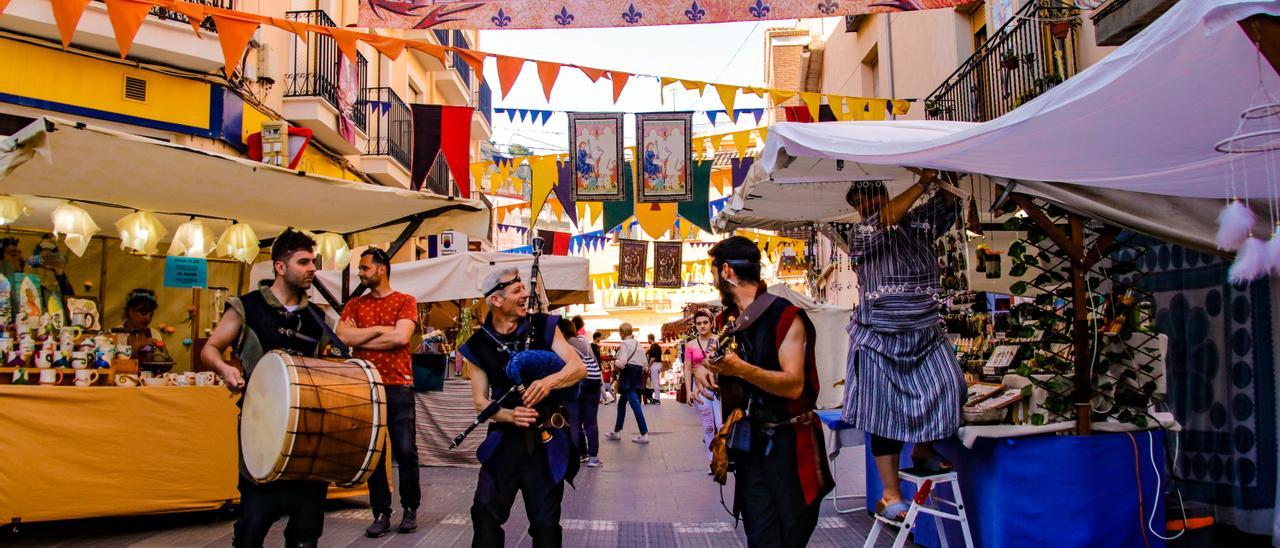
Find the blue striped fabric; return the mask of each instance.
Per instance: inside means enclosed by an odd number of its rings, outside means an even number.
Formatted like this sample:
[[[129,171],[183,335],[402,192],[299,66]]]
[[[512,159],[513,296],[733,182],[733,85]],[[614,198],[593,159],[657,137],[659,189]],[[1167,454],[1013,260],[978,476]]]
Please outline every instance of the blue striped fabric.
[[[601,368],[590,348],[590,343],[585,336],[579,335],[568,340],[570,344],[576,350],[586,367],[587,371],[586,380],[593,381],[602,381],[602,377]]]
[[[960,410],[965,389],[963,374],[943,332],[937,295],[940,273],[932,242],[954,223],[958,209],[954,202],[938,194],[907,214],[897,226],[883,231],[875,215],[853,226],[847,238],[859,283],[860,301],[849,326],[850,348],[846,370],[846,391],[842,418],[854,427],[885,438],[914,443],[940,440],[953,435],[960,425]]]

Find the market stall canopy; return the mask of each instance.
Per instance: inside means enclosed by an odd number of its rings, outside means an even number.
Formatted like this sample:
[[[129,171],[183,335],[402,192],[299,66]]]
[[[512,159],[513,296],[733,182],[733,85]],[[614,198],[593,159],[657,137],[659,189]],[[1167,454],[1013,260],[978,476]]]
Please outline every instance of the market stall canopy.
[[[1275,195],[1274,168],[1268,170],[1268,154],[1223,154],[1213,150],[1216,143],[1235,134],[1244,109],[1260,102],[1271,102],[1259,89],[1259,83],[1274,96],[1280,96],[1280,78],[1237,22],[1256,14],[1280,15],[1280,2],[1255,0],[1179,2],[1142,32],[1096,64],[1004,116],[982,124],[943,122],[910,122],[784,123],[773,126],[762,151],[761,168],[778,182],[794,158],[870,165],[923,167],[1031,181],[1059,181],[1084,186],[1184,197],[1229,198],[1234,194],[1228,182],[1235,178],[1238,196],[1255,198]],[[1280,119],[1274,116],[1245,123],[1244,131],[1280,128]],[[832,174],[836,167],[818,169],[802,165],[798,168]]]
[[[494,269],[510,266],[518,267],[522,280],[529,280],[533,256],[500,253],[470,252],[392,265],[392,284],[395,290],[411,295],[419,302],[441,302],[483,298],[483,290],[479,287],[486,275]],[[552,306],[592,303],[593,288],[589,278],[589,262],[584,257],[542,256],[539,263],[541,275],[540,282]],[[320,271],[316,274],[326,287],[336,290],[341,287],[341,271]],[[270,262],[262,262],[254,265],[251,278],[254,282],[272,277]],[[353,272],[351,278],[353,285],[359,281]],[[319,299],[319,294],[313,294],[313,298]]]
[[[424,234],[454,229],[479,238],[487,237],[490,211],[481,202],[325,177],[107,129],[48,117],[40,119],[0,142],[0,193],[22,196],[32,211],[15,223],[18,227],[51,230],[50,211],[70,199],[88,211],[108,235],[115,221],[136,209],[155,212],[171,233],[191,216],[234,220],[251,225],[261,238],[272,237],[287,227],[354,235],[353,245],[394,240],[406,218],[423,213],[429,217],[418,232]]]

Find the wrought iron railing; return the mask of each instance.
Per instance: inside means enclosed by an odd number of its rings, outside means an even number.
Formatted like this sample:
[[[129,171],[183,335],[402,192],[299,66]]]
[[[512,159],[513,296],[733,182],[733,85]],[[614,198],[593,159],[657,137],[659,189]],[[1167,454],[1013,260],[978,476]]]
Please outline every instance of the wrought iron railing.
[[[925,114],[930,119],[982,122],[997,118],[1033,99],[1076,73],[1076,43],[1080,11],[1072,5],[1055,0],[1035,0],[1026,4],[933,92],[925,100]]]
[[[492,128],[492,92],[488,82],[484,81],[479,85],[478,98],[478,103],[477,108],[481,114]]]
[[[441,29],[433,29],[434,34],[441,45],[450,45],[449,39],[450,35],[450,31]]]
[[[410,109],[391,88],[379,87],[365,89],[364,104],[367,108],[369,120],[369,140],[368,155],[385,155],[400,163],[406,170],[412,168],[412,115]]]
[[[159,6],[154,6],[148,13],[152,16],[166,20],[189,24],[189,20],[185,15]],[[225,9],[234,9],[233,0],[187,0],[191,3]],[[215,33],[218,31],[212,19],[206,18],[200,23],[200,27],[204,30]],[[105,0],[97,0],[96,1],[102,2]]]
[[[347,63],[336,42],[331,36],[315,32],[308,32],[306,43],[295,38],[293,48],[293,72],[286,74],[286,84],[285,97],[321,97],[337,110],[343,111],[343,103],[340,99],[340,92],[344,92],[341,82],[341,67]],[[362,107],[359,100],[367,82],[367,60],[358,52],[351,92],[354,97],[349,115],[356,126],[362,131],[367,131],[367,109]],[[286,19],[335,28],[335,22],[322,10],[286,11]]]

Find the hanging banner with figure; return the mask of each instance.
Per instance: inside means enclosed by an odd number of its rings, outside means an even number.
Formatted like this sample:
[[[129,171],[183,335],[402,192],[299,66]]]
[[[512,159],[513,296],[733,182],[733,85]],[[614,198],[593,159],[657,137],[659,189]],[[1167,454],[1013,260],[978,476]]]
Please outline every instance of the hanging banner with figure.
[[[682,271],[682,253],[683,243],[678,241],[672,242],[654,242],[654,259],[655,257],[653,288],[679,288],[683,286]]]
[[[692,200],[691,161],[692,112],[680,113],[658,113],[636,114],[637,157],[639,168],[638,202],[683,202]]]
[[[972,0],[644,0],[449,0],[361,0],[357,26],[375,28],[424,29],[435,28],[480,29],[521,29],[626,27],[718,23],[740,21],[758,21],[849,16],[877,12],[898,12],[951,7],[972,3]]]
[[[622,114],[594,113],[569,113],[570,137],[570,150],[572,155],[573,173],[571,192],[573,201],[611,201],[630,200],[631,196],[624,196],[622,180],[623,146]]]
[[[623,287],[644,287],[647,267],[648,241],[639,240],[621,239],[619,247],[618,276],[618,286]]]

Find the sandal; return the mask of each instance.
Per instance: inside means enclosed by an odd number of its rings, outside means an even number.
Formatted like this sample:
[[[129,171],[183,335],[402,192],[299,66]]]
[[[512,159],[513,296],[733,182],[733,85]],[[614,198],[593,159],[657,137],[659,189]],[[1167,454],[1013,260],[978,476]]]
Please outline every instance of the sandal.
[[[912,456],[913,465],[910,471],[926,476],[939,475],[952,472],[954,468],[951,463],[946,460],[939,454],[935,452],[926,457],[918,457]]]
[[[877,502],[877,509],[876,513],[877,517],[886,520],[893,522],[901,522],[905,520],[906,515],[910,509],[910,505],[904,501],[900,501],[887,505],[882,501]]]

